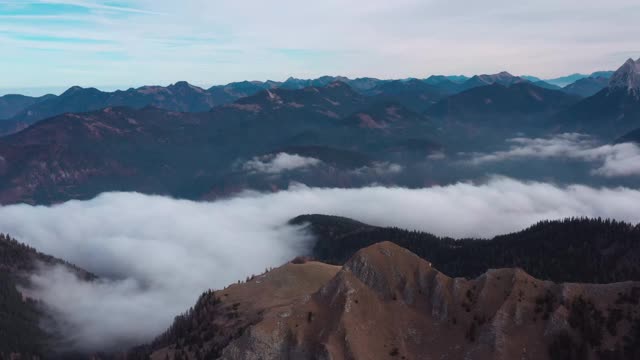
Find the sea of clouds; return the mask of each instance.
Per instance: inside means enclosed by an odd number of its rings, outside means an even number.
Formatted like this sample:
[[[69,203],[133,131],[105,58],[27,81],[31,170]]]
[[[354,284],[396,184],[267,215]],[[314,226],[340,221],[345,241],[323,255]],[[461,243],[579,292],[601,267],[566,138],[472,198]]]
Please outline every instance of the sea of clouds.
[[[634,223],[640,222],[640,190],[625,188],[594,188],[580,185],[562,186],[539,182],[525,182],[503,177],[495,177],[483,183],[462,183],[418,189],[371,187],[356,189],[321,189],[296,185],[285,191],[270,193],[247,192],[233,198],[211,202],[198,202],[134,193],[107,193],[87,201],[71,201],[53,206],[12,205],[0,207],[0,230],[46,253],[64,259],[99,275],[103,280],[86,283],[62,268],[45,268],[33,277],[33,287],[30,292],[51,307],[60,321],[70,342],[80,349],[93,351],[147,342],[168,327],[175,316],[192,306],[200,293],[211,288],[218,289],[274,266],[278,266],[296,256],[310,252],[313,241],[302,229],[287,225],[288,220],[300,214],[318,213],[345,216],[372,224],[422,230],[438,235],[456,237],[489,237],[522,229],[541,220],[578,216],[614,218]]]

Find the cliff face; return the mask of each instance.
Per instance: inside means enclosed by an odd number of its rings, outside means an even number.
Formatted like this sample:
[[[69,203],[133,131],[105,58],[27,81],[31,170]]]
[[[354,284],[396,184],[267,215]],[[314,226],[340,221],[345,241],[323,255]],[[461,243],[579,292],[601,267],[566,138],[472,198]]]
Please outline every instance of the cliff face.
[[[535,279],[519,269],[492,270],[473,280],[448,277],[414,254],[391,243],[379,243],[359,252],[341,268],[311,262],[296,265],[290,264],[249,281],[215,293],[220,308],[235,309],[235,321],[247,320],[226,343],[217,343],[218,356],[224,359],[468,359],[563,359],[638,358],[638,348],[640,283],[631,282],[605,285],[557,284]],[[211,347],[211,343],[174,338],[156,351],[151,358],[200,358]]]

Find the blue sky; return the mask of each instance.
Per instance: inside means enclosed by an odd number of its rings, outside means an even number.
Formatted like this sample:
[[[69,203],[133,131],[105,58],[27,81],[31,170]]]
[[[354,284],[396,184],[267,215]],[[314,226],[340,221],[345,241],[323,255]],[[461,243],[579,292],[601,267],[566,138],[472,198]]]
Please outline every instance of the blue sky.
[[[172,83],[181,80],[204,86],[240,80],[282,80],[289,76],[314,77],[322,75],[369,76],[384,78],[422,77],[434,74],[463,74],[490,73],[506,70],[516,74],[530,74],[545,77],[615,68],[627,58],[640,56],[640,20],[640,3],[636,0],[542,0],[526,3],[509,0],[335,0],[313,1],[293,0],[128,0],[114,1],[92,0],[0,0],[0,94],[15,88],[34,93],[65,88],[74,85],[108,88]]]

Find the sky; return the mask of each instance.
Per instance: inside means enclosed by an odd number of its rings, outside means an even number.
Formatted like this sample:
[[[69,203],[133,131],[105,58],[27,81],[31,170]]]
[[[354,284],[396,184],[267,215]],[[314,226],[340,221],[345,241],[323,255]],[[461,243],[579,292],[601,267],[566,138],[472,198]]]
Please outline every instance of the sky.
[[[548,78],[578,72],[615,69],[630,57],[637,58],[640,52],[639,31],[640,2],[636,0],[540,0],[527,3],[509,0],[351,0],[347,1],[255,0],[222,1],[218,0],[0,0],[0,89],[19,89],[23,92],[55,92],[74,85],[91,86],[107,89],[156,84],[165,85],[183,80],[205,87],[241,80],[283,80],[290,76],[308,78],[324,75],[365,76],[384,78],[424,77],[434,74],[464,74],[493,73],[505,70],[518,75],[528,74]]]

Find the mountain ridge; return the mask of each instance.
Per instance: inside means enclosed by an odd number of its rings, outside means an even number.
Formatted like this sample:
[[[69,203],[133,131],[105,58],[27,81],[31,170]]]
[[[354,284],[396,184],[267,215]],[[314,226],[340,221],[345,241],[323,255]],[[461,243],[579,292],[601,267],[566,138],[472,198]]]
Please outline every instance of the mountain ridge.
[[[152,359],[192,359],[209,356],[230,359],[330,358],[335,359],[358,358],[366,359],[413,358],[420,356],[485,359],[526,357],[538,359],[564,359],[567,353],[597,359],[626,355],[630,359],[640,351],[640,343],[633,339],[634,330],[640,323],[640,318],[632,315],[618,317],[615,313],[638,310],[638,302],[626,303],[627,295],[640,291],[640,283],[623,283],[603,285],[559,284],[537,280],[519,269],[496,269],[470,280],[450,277],[441,273],[429,263],[407,250],[388,242],[381,242],[358,251],[342,268],[324,267],[317,263],[299,260],[223,290],[206,292],[194,307],[162,337],[162,341],[129,358],[142,358],[147,354]],[[319,287],[314,291],[292,291],[276,305],[265,303],[285,274],[291,279],[299,279],[302,273],[315,273],[316,282],[306,282]],[[233,321],[225,321],[218,315],[231,311]],[[215,326],[209,325],[211,318],[218,319]]]

